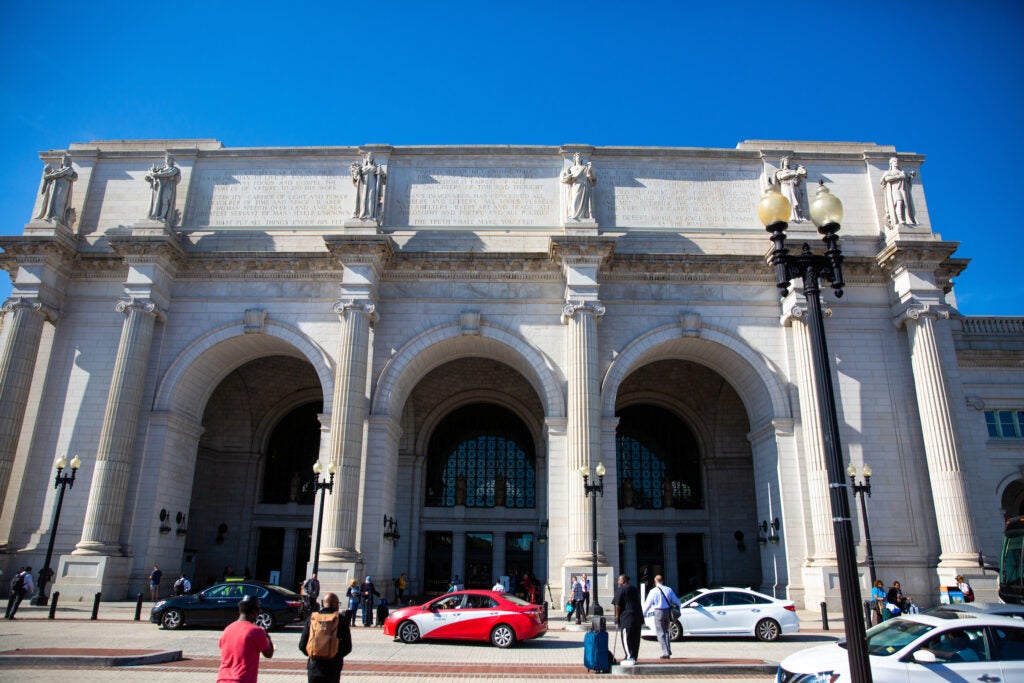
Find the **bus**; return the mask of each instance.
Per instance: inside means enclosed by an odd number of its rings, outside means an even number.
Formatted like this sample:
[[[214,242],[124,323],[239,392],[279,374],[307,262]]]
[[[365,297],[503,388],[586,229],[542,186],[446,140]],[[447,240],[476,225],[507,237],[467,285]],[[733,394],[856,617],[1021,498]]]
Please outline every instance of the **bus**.
[[[1002,602],[1010,604],[1024,604],[1024,516],[1018,516],[1006,520],[1000,558],[998,595]]]

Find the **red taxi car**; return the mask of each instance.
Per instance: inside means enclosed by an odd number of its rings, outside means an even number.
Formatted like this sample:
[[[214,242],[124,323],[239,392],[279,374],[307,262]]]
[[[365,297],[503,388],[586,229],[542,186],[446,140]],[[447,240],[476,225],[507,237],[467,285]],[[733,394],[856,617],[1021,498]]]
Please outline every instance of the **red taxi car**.
[[[535,638],[547,633],[547,623],[543,606],[527,602],[515,596],[487,590],[467,590],[445,594],[422,605],[402,608],[392,611],[384,623],[383,633],[405,643],[413,643],[423,639],[440,639],[489,641],[497,647],[509,648],[519,641]]]

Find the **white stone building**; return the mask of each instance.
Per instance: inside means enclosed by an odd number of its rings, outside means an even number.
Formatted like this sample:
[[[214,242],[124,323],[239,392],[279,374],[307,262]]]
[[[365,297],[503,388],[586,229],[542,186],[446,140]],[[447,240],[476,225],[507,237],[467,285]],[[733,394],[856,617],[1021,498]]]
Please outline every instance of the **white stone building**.
[[[78,453],[84,462],[63,504],[52,565],[62,599],[135,596],[155,563],[169,576],[182,570],[201,586],[232,568],[295,587],[309,571],[319,519],[312,464],[336,465],[333,491],[325,496],[319,571],[326,591],[368,574],[392,597],[392,578],[406,571],[412,594],[439,592],[457,574],[470,586],[488,587],[501,575],[529,572],[548,581],[556,604],[571,573],[590,572],[592,519],[579,468],[605,464],[604,495],[598,498],[599,597],[606,606],[618,571],[640,578],[661,572],[680,591],[693,584],[747,584],[814,608],[823,599],[839,605],[832,518],[800,282],[780,303],[767,235],[754,211],[763,187],[790,163],[807,174],[781,181],[807,215],[803,183],[823,179],[846,208],[840,234],[847,284],[843,299],[826,294],[828,335],[844,461],[871,465],[870,530],[878,576],[928,604],[956,573],[965,573],[982,595],[994,587],[993,574],[978,569],[978,555],[997,556],[1003,517],[1024,507],[1024,318],[966,318],[957,311],[952,279],[968,265],[931,227],[918,156],[875,144],[747,141],[732,149],[541,146],[226,148],[214,140],[88,142],[40,155],[50,165],[23,235],[0,238],[0,261],[14,282],[0,337],[0,541],[4,569],[43,566],[57,494],[52,482],[57,457]],[[790,248],[822,245],[812,223],[789,225]],[[851,499],[864,590],[868,585],[862,517]],[[905,173],[902,189],[883,182],[893,157]]]

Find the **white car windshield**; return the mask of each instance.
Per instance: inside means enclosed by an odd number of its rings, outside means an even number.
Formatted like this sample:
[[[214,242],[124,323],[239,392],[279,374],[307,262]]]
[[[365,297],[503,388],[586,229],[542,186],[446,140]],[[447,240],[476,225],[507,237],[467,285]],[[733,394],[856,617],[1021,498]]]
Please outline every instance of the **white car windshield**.
[[[868,654],[879,656],[889,656],[898,652],[922,635],[934,629],[932,625],[900,619],[894,619],[882,623],[868,630],[867,635]],[[845,649],[847,645],[844,640],[838,644]]]

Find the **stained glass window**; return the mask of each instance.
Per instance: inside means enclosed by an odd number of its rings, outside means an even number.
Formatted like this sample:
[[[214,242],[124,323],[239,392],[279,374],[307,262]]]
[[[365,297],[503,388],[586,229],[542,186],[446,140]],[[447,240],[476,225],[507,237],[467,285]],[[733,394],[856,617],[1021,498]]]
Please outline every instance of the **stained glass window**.
[[[700,452],[691,430],[674,414],[660,407],[649,405],[635,405],[619,411],[620,420],[616,438],[619,507],[639,509],[698,509],[703,507]]]
[[[434,507],[481,507],[534,508],[536,504],[536,477],[532,441],[526,426],[511,412],[494,405],[479,404],[454,411],[445,419],[432,436],[429,449],[426,505]]]

